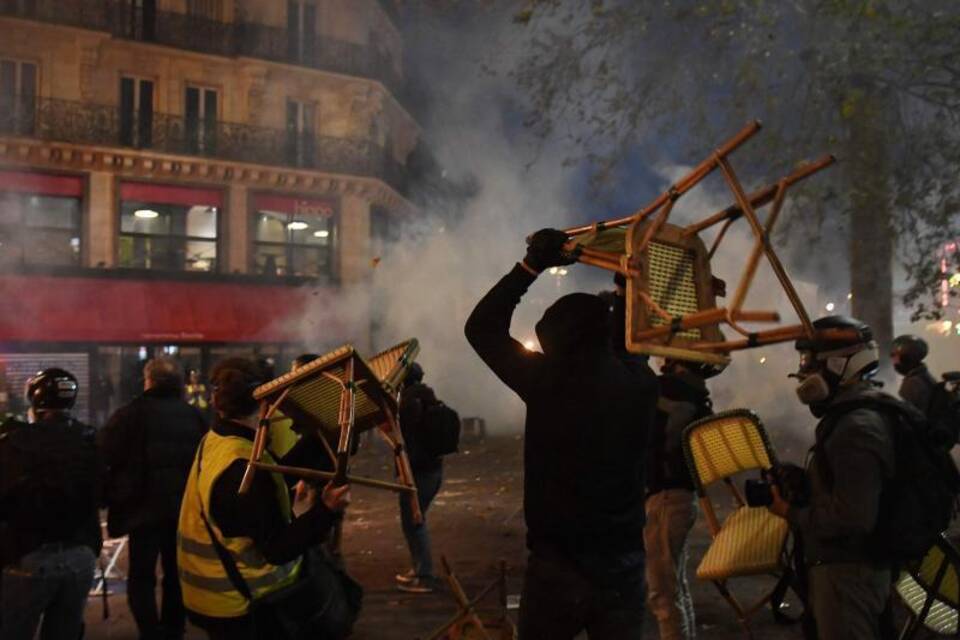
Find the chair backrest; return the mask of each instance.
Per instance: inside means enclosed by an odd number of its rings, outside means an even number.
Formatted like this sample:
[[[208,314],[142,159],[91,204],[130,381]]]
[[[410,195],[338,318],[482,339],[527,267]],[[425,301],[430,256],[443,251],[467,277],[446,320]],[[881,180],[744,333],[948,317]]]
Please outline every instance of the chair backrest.
[[[960,553],[946,538],[941,535],[925,556],[919,565],[909,571],[914,580],[927,592],[933,594],[937,599],[960,610]]]
[[[367,362],[371,370],[385,387],[392,393],[396,393],[398,389],[419,352],[419,344],[416,338],[411,339],[383,351],[370,358]]]
[[[698,492],[702,497],[707,486],[741,472],[752,470],[768,469],[776,464],[776,458],[762,423],[754,412],[743,408],[719,413],[694,422],[683,431],[683,446],[688,465]]]

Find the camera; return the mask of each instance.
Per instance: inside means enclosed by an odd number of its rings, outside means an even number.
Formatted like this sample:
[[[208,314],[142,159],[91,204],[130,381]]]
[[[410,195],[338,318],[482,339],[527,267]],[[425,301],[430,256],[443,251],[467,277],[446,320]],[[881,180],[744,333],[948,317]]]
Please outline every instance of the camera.
[[[754,507],[768,506],[773,503],[772,485],[765,479],[758,479],[753,478],[745,480],[744,492],[746,501],[749,506]]]
[[[753,478],[745,480],[744,491],[744,496],[749,506],[754,507],[769,506],[773,502],[772,487],[775,484],[784,500],[794,506],[805,506],[809,504],[810,490],[804,469],[796,465],[788,463],[783,463],[763,472],[760,479]]]

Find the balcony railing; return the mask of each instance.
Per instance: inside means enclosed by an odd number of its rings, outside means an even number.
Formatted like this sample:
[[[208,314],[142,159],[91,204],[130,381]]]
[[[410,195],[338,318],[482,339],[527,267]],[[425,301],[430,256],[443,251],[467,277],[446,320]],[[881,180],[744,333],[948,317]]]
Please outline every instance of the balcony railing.
[[[395,68],[392,56],[374,43],[365,45],[331,38],[317,34],[310,47],[293,47],[289,44],[297,39],[285,28],[250,22],[225,23],[200,16],[167,11],[147,10],[119,0],[0,0],[0,15],[5,15],[108,32],[116,37],[160,44],[177,48],[230,57],[245,56],[379,80],[395,92],[401,87],[402,78]]]
[[[164,153],[200,156],[233,161],[308,169],[336,173],[380,178],[402,193],[406,187],[405,169],[380,146],[368,140],[302,134],[279,129],[219,121],[190,120],[181,116],[158,113],[143,117],[135,113],[123,113],[118,107],[45,98],[19,101],[15,108],[0,110],[0,135],[12,135],[85,145],[114,146],[151,150]]]

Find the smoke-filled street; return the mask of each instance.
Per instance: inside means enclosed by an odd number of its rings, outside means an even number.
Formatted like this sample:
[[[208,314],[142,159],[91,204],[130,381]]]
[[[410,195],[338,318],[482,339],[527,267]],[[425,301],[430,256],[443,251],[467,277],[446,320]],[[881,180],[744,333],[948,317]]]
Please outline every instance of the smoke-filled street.
[[[522,572],[526,559],[523,516],[521,510],[521,440],[511,437],[464,443],[463,451],[446,466],[444,487],[430,509],[430,525],[436,554],[445,554],[470,598],[498,577],[500,560],[507,562],[509,600],[515,603],[520,592]],[[435,594],[411,595],[396,591],[393,575],[410,561],[401,536],[396,498],[390,494],[357,489],[344,533],[347,567],[365,586],[364,606],[353,637],[363,640],[408,640],[425,637],[457,613],[456,603],[446,588]],[[692,579],[698,630],[703,637],[721,639],[742,637],[742,629],[712,585]],[[132,640],[138,636],[121,594],[110,598],[111,618],[103,622],[101,599],[90,597],[86,612],[88,638],[97,639]],[[759,616],[753,628],[756,639],[801,638],[798,627],[778,625],[767,612]],[[690,569],[694,570],[708,543],[709,534],[702,518],[692,533]],[[499,615],[498,593],[493,592],[478,609],[485,620],[495,621]],[[755,578],[740,581],[738,595],[756,595],[760,589],[770,584],[770,580]],[[377,472],[375,456],[363,456],[355,469],[360,476]],[[644,638],[658,637],[651,619]],[[187,638],[204,638],[199,630],[191,629]],[[513,607],[507,612],[515,622],[517,611]]]

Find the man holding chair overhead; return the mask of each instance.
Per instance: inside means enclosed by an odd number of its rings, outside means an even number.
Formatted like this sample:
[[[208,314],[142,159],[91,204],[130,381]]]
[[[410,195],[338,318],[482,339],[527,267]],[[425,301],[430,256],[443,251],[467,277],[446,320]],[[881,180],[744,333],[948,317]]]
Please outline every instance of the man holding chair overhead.
[[[645,604],[643,533],[644,517],[644,455],[657,397],[656,378],[647,366],[631,371],[612,349],[609,305],[598,296],[578,292],[563,297],[547,309],[535,329],[544,353],[530,352],[509,334],[514,309],[541,271],[552,266],[572,264],[573,259],[562,250],[568,236],[560,230],[544,229],[533,235],[527,255],[482,298],[466,323],[465,332],[469,343],[496,375],[524,400],[527,407],[524,459],[524,507],[529,555],[521,601],[519,632],[521,640],[569,640],[585,629],[591,639],[640,640]]]

